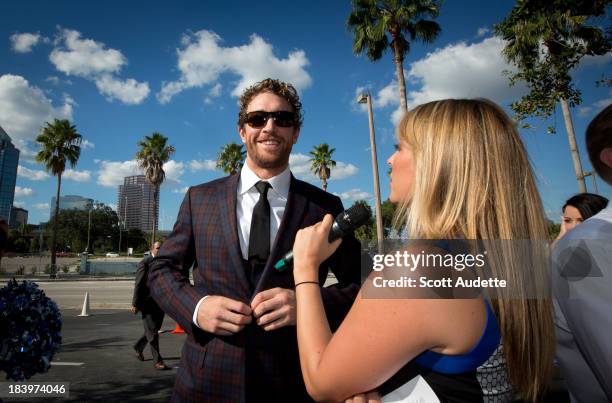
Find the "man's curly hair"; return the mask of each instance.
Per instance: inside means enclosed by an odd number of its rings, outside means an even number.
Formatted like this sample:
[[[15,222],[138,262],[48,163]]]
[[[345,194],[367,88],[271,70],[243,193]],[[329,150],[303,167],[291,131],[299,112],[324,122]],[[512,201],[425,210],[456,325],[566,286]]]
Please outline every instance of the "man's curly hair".
[[[276,79],[268,78],[256,83],[245,90],[240,98],[240,110],[238,116],[238,124],[241,128],[245,123],[247,108],[252,99],[258,95],[266,92],[274,94],[286,100],[291,106],[296,115],[295,128],[300,129],[303,121],[302,105],[300,101],[298,93],[294,86]]]

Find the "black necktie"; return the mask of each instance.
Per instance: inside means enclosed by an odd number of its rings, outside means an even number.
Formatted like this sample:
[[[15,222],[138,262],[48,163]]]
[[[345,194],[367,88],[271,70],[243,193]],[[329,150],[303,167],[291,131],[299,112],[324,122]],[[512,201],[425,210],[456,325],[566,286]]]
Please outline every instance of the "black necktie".
[[[267,197],[268,190],[271,186],[268,182],[260,181],[254,185],[260,194],[259,199],[254,208],[252,218],[250,230],[248,253],[248,259],[252,262],[254,258],[256,263],[265,263],[269,257],[270,251],[270,206]]]

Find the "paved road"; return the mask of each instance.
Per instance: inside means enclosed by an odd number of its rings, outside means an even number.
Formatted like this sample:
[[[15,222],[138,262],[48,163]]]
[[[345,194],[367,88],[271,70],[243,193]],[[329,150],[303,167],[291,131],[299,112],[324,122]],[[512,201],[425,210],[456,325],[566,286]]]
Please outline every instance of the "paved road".
[[[148,346],[145,351],[145,362],[136,360],[132,345],[143,333],[142,322],[139,315],[134,315],[125,310],[93,310],[90,317],[79,317],[80,310],[62,309],[63,322],[61,351],[54,358],[51,369],[46,373],[34,375],[29,382],[69,382],[70,398],[54,398],[36,399],[36,401],[91,402],[167,402],[170,398],[177,366],[180,360],[180,352],[186,336],[182,334],[160,333],[160,349],[165,362],[174,369],[163,371],[155,370]],[[175,322],[166,315],[162,329],[170,330],[175,328]],[[27,401],[23,399],[4,399],[8,401]]]
[[[35,281],[44,292],[49,297],[55,301],[61,309],[82,309],[85,293],[89,292],[90,304],[91,309],[129,309],[131,306],[134,284],[134,278],[123,280],[102,280],[80,281],[55,281],[41,280]],[[335,278],[329,277],[326,285],[336,282]],[[0,288],[6,284],[6,280],[3,279],[0,283]]]
[[[80,281],[35,281],[44,292],[49,297],[55,301],[61,309],[81,309],[83,305],[85,293],[89,292],[90,306],[93,309],[107,308],[112,309],[130,309],[134,286],[134,279],[116,281],[102,280]],[[5,286],[1,282],[0,286]]]

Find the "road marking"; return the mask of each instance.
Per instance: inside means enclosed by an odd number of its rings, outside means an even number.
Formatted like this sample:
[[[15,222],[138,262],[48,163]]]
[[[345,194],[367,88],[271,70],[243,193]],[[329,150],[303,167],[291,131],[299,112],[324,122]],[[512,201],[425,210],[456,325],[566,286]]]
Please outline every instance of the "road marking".
[[[52,367],[53,365],[60,366],[81,366],[85,364],[82,362],[62,362],[52,361],[51,363]]]

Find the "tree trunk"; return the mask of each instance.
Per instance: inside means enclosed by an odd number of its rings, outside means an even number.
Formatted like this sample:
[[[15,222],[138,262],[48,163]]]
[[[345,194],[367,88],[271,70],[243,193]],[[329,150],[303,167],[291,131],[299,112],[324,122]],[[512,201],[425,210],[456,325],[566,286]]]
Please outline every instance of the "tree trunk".
[[[55,279],[56,267],[56,243],[57,233],[59,214],[60,192],[61,186],[61,172],[58,175],[58,181],[56,195],[55,211],[54,216],[52,233],[51,240],[51,260],[50,277]]]
[[[159,190],[160,186],[159,185],[155,185],[154,198],[153,214],[152,231],[152,240],[150,245],[151,249],[155,242],[156,231],[157,213],[157,203]]]
[[[568,103],[566,99],[561,99],[560,101],[563,113],[566,128],[569,142],[570,150],[572,157],[574,168],[576,174],[576,178],[578,182],[579,192],[582,193],[586,192],[586,187],[581,163],[575,136],[575,134],[572,120]]]
[[[327,191],[327,180],[329,176],[328,173],[329,167],[328,169],[327,165],[323,164],[320,169],[320,178],[322,181],[322,189],[325,191]]]
[[[403,69],[403,56],[400,52],[396,45],[394,48],[394,61],[396,68],[396,72],[397,78],[400,97],[400,105],[403,113],[407,113],[407,102],[405,82],[404,74]]]

